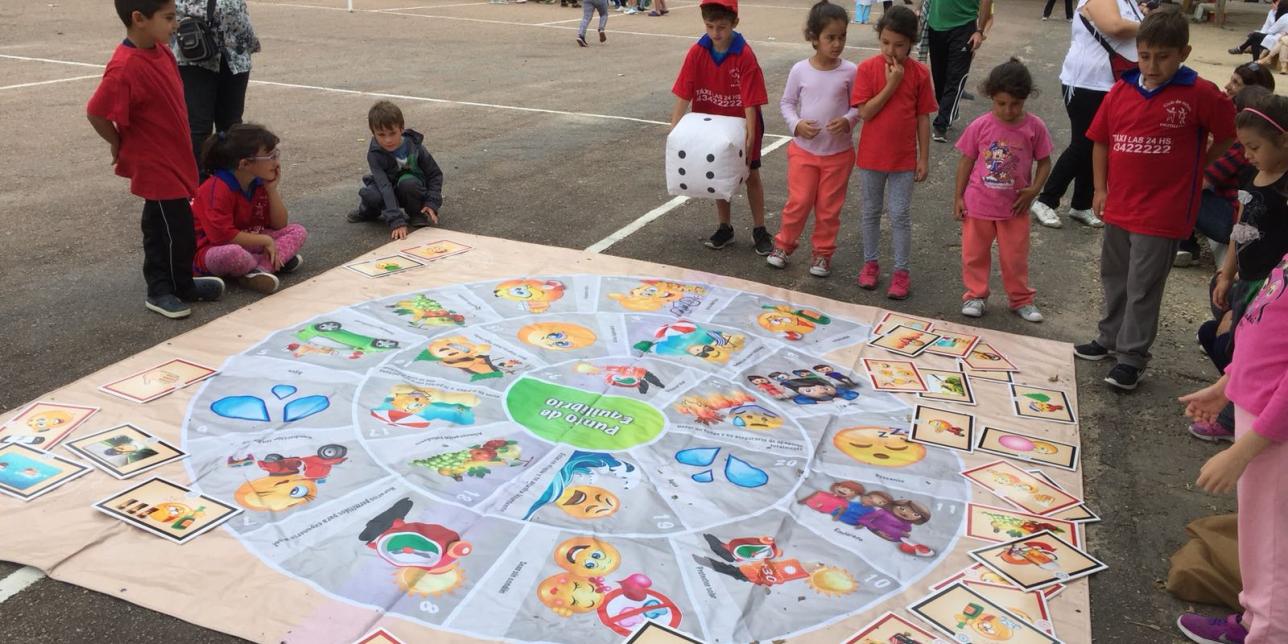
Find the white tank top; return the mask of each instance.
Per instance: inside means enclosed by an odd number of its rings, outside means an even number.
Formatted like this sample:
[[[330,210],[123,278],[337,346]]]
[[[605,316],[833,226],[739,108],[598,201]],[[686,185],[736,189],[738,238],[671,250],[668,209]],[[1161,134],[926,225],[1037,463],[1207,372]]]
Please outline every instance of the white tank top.
[[[1063,63],[1060,80],[1066,86],[1107,92],[1115,82],[1113,76],[1108,53],[1087,28],[1081,17],[1081,9],[1090,0],[1079,0],[1071,28],[1072,32],[1070,48]],[[1137,59],[1135,38],[1121,39],[1101,33],[1106,41],[1110,43],[1118,54],[1132,61]],[[1120,14],[1124,20],[1139,23],[1143,17],[1133,0],[1115,0]]]

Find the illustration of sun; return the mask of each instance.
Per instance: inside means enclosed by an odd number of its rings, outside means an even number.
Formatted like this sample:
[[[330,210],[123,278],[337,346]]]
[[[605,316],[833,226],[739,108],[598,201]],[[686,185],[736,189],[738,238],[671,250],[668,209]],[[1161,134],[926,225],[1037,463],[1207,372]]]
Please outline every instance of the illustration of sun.
[[[462,586],[464,579],[463,569],[457,567],[442,573],[428,573],[423,569],[407,567],[397,569],[395,578],[399,586],[410,595],[418,594],[425,597],[442,595]]]
[[[841,596],[849,594],[858,589],[858,583],[847,570],[837,567],[831,567],[823,566],[811,572],[807,583],[814,591],[827,596]]]

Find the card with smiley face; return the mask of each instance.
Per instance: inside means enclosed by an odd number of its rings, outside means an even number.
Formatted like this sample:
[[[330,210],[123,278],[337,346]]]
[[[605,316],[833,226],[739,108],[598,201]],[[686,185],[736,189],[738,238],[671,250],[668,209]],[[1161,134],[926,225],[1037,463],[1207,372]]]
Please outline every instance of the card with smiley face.
[[[1079,448],[1077,446],[1046,438],[985,426],[975,446],[976,450],[1036,464],[1048,465],[1075,472],[1078,466]]]
[[[903,315],[891,312],[886,312],[875,325],[870,333],[875,337],[883,335],[896,326],[903,326],[914,329],[924,331],[930,331],[933,327],[933,323],[927,320]]]
[[[155,477],[144,482],[114,494],[96,503],[93,508],[123,522],[179,544],[183,544],[240,514],[242,510],[164,479]]]
[[[383,257],[346,264],[346,268],[369,278],[378,278],[424,266],[424,263],[408,256],[392,255]]]
[[[1023,418],[1031,418],[1067,424],[1077,423],[1066,393],[1059,390],[1015,384],[1011,384],[1010,388],[1013,405],[1013,410],[1016,415]]]
[[[1012,584],[1024,590],[1035,590],[1081,578],[1106,569],[1105,564],[1048,531],[1043,531],[1036,534],[970,551],[971,557],[990,569],[1006,578]]]
[[[868,344],[872,346],[883,348],[898,355],[908,357],[916,357],[926,350],[929,346],[938,340],[940,336],[932,333],[897,324],[884,334],[872,340]]]
[[[917,366],[910,361],[870,359],[866,358],[862,360],[873,388],[880,391],[914,393],[922,393],[928,391],[926,383]]]
[[[421,260],[432,261],[471,251],[472,247],[446,240],[439,240],[401,250],[399,254]]]
[[[1045,516],[1079,504],[1080,500],[1057,487],[1022,470],[1011,463],[999,460],[985,465],[963,471],[961,474],[1013,506],[1030,513]]]
[[[46,451],[58,443],[97,412],[100,408],[45,401],[36,401],[24,407],[0,426],[0,445],[9,444],[19,444]]]
[[[974,590],[959,582],[946,587],[908,607],[909,611],[962,644],[994,644],[999,641],[1013,644],[1062,644],[1059,640]]]
[[[150,402],[182,388],[215,375],[218,370],[182,359],[174,359],[99,387],[101,391],[133,402],[142,403]]]
[[[925,631],[919,627],[891,612],[887,612],[861,629],[847,640],[843,644],[887,644],[894,642],[901,644],[948,644],[945,640]]]
[[[1021,371],[1000,352],[987,342],[979,341],[971,351],[963,358],[963,362],[971,369],[978,371],[1013,372]]]
[[[975,428],[975,418],[967,414],[918,405],[915,411],[910,439],[914,441],[967,452],[973,451]]]
[[[979,336],[968,334],[937,330],[936,334],[940,337],[925,350],[928,353],[954,358],[964,358],[971,353],[980,340]]]

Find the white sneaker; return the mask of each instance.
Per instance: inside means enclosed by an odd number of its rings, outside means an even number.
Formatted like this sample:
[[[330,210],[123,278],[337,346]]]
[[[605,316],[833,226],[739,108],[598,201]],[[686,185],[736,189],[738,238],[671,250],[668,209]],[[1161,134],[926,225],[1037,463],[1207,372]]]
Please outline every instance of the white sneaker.
[[[1080,210],[1074,209],[1070,209],[1069,214],[1070,218],[1090,227],[1097,228],[1102,228],[1104,225],[1103,221],[1090,209]]]
[[[1035,200],[1031,205],[1030,210],[1041,225],[1051,228],[1062,228],[1062,222],[1055,210],[1039,201]]]
[[[831,275],[830,264],[830,258],[821,256],[815,256],[812,260],[809,272],[812,276],[821,277],[827,277]]]
[[[781,269],[786,267],[788,254],[783,250],[779,248],[774,248],[766,259],[767,264],[772,267]]]
[[[1044,318],[1038,308],[1032,304],[1028,304],[1013,310],[1016,314],[1025,320],[1031,322],[1038,323],[1042,322]]]
[[[970,299],[965,301],[961,309],[961,314],[968,317],[977,318],[982,317],[985,311],[986,303],[984,299]]]

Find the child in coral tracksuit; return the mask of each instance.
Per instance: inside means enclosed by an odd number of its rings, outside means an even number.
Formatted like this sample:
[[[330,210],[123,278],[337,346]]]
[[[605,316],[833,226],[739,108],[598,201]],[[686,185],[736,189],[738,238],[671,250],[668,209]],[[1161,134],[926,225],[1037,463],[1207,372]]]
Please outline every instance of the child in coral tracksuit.
[[[789,73],[780,108],[788,127],[796,136],[788,146],[788,199],[782,211],[782,224],[774,240],[774,249],[766,260],[771,267],[783,268],[796,246],[812,208],[815,213],[810,274],[820,277],[828,277],[854,157],[851,131],[858,121],[858,109],[847,105],[857,69],[855,64],[843,59],[848,18],[840,6],[822,0],[813,6],[808,16],[805,34],[816,50],[813,56],[794,65]]]
[[[1052,146],[1048,130],[1040,118],[1024,111],[1024,102],[1034,91],[1031,74],[1022,63],[1014,58],[993,69],[981,90],[994,101],[992,111],[979,117],[966,128],[955,146],[963,154],[958,164],[954,215],[962,224],[962,278],[964,287],[962,314],[971,317],[982,317],[988,295],[992,244],[997,240],[1000,268],[1011,309],[1027,321],[1041,322],[1043,318],[1033,302],[1035,293],[1028,282],[1029,226],[1028,207],[1039,192],[1051,170],[1050,154]],[[1029,180],[1034,161],[1038,163],[1036,176]]]

